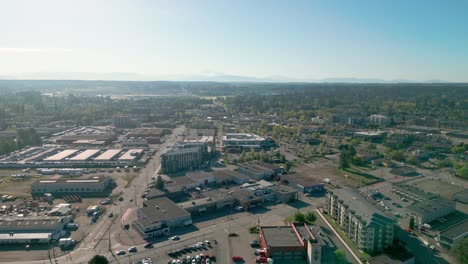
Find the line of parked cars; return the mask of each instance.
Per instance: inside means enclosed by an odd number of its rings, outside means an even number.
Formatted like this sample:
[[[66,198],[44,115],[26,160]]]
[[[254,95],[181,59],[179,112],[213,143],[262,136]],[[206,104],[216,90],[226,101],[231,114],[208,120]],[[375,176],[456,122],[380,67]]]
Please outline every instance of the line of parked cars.
[[[169,260],[168,264],[210,264],[215,259],[215,255],[205,255],[201,253],[194,256],[193,257],[189,255],[185,257],[182,257],[185,254],[188,253],[199,251],[207,250],[213,246],[209,240],[205,240],[204,242],[199,242],[190,246],[185,247],[185,248],[170,252],[168,255],[173,258],[177,258],[181,257],[183,259],[177,259]],[[177,238],[171,237],[172,240],[176,240],[181,239],[175,236]]]

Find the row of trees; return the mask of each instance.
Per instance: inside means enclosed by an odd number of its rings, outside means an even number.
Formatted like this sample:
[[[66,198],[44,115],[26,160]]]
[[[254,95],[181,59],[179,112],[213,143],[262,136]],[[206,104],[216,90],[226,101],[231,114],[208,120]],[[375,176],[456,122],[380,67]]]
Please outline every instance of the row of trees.
[[[41,144],[42,142],[41,138],[38,134],[36,130],[32,128],[28,129],[18,129],[16,132],[16,139],[0,139],[0,156],[22,148],[26,146],[36,146]]]

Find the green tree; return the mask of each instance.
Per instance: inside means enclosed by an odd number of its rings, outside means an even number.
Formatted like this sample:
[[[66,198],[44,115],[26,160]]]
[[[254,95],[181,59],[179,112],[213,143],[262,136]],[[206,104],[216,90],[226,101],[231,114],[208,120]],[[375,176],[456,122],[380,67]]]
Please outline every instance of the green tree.
[[[415,226],[415,221],[414,217],[412,217],[410,218],[409,227],[412,231],[413,230]]]
[[[105,256],[100,255],[96,255],[87,263],[90,264],[109,264],[109,262]]]
[[[341,150],[340,152],[339,159],[339,167],[340,169],[344,169],[349,168],[349,161],[348,154],[345,150]]]
[[[302,212],[298,211],[297,211],[294,216],[294,221],[299,222],[305,222],[306,218],[304,214]]]
[[[346,257],[344,251],[343,251],[339,249],[338,249],[334,251],[335,259],[336,259],[336,263],[340,264],[344,264],[347,263]]]
[[[160,190],[163,190],[164,188],[164,182],[161,176],[159,175],[158,175],[156,180],[155,187]]]
[[[284,170],[287,172],[289,172],[292,166],[292,163],[288,161],[286,161],[284,165]]]
[[[309,224],[311,224],[315,222],[316,218],[315,214],[313,213],[315,212],[310,211],[306,213],[305,217],[305,221]]]
[[[458,168],[456,170],[456,175],[462,178],[468,179],[468,162],[464,162],[463,166],[457,166]]]
[[[468,237],[465,237],[464,239],[458,242],[454,245],[452,247],[449,252],[455,259],[457,263],[462,264],[468,263]]]

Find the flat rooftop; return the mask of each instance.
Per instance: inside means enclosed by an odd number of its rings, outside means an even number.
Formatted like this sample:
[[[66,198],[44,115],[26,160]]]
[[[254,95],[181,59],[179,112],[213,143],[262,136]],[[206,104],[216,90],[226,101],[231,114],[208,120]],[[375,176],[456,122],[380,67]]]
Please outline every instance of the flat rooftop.
[[[293,246],[302,247],[302,244],[291,226],[279,226],[275,227],[260,227],[262,231],[267,244],[271,247],[289,247]]]
[[[438,211],[447,207],[454,207],[455,203],[454,201],[444,200],[446,199],[440,198],[436,198],[432,200],[424,200],[420,202],[415,203],[407,207],[407,209],[415,214],[420,215],[424,215],[431,214],[434,212]]]
[[[53,234],[49,233],[14,233],[12,237],[9,233],[3,233],[5,234],[0,234],[0,240],[9,241],[21,240],[36,239],[48,239]]]
[[[337,196],[339,201],[343,204],[349,206],[349,210],[353,211],[357,217],[358,216],[365,221],[368,226],[371,223],[381,223],[385,224],[395,221],[387,216],[374,205],[367,201],[365,197],[364,197],[353,189],[346,187],[343,188],[334,190],[329,192],[332,194]]]
[[[0,218],[0,233],[5,232],[20,232],[24,233],[30,230],[36,230],[38,229],[46,231],[51,229],[55,229],[58,225],[61,218],[46,217],[48,218]]]
[[[58,152],[60,153],[55,154],[44,159],[44,161],[60,161],[70,156],[79,151],[78,149],[67,149],[69,150],[65,150]]]
[[[169,220],[177,218],[185,217],[189,217],[190,213],[185,210],[169,199],[165,197],[157,198],[156,199],[148,200],[144,202],[147,206],[139,209],[139,211],[147,217],[149,222],[153,223],[156,222]]]
[[[143,152],[143,149],[130,149],[121,156],[118,160],[133,160],[137,157],[136,156]]]
[[[110,160],[119,154],[122,150],[120,149],[110,149],[108,150],[107,150],[94,159],[96,161],[106,161]]]
[[[204,179],[208,178],[213,177],[213,175],[204,171],[194,171],[192,172],[188,172],[187,175],[189,177],[196,180]]]
[[[94,177],[79,179],[61,179],[63,178],[57,179],[46,179],[38,181],[37,183],[47,184],[47,183],[51,184],[52,183],[72,183],[70,184],[77,183],[75,184],[82,183],[98,183],[103,181],[109,178],[108,176],[92,176]]]
[[[440,236],[447,237],[451,239],[455,239],[461,236],[465,237],[468,232],[468,220],[465,220],[465,221],[449,228],[441,232],[440,231]]]
[[[97,149],[88,149],[71,158],[70,159],[70,160],[75,161],[84,161],[88,159],[92,156],[99,152],[101,150]]]

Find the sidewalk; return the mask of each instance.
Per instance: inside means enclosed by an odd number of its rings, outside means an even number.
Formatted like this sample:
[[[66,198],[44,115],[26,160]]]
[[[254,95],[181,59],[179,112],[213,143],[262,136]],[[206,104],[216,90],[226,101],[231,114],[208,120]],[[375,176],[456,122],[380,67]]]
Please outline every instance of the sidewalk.
[[[333,232],[351,254],[353,256],[357,263],[362,264],[364,263],[359,259],[359,258],[347,244],[336,231],[328,221],[322,214],[319,209],[315,209],[318,214],[327,225]]]

